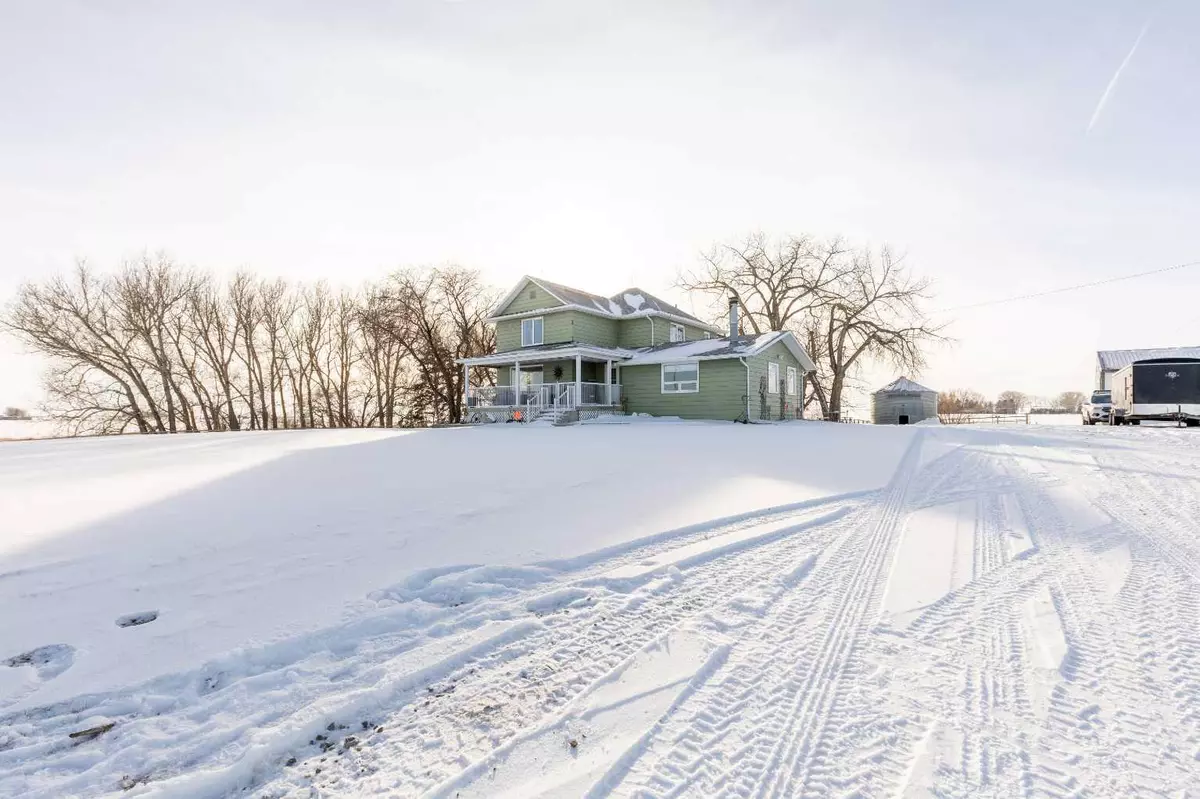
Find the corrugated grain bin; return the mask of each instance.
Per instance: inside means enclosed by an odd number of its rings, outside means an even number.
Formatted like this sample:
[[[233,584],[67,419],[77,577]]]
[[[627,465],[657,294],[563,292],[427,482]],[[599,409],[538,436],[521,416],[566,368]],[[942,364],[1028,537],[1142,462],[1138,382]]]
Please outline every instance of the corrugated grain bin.
[[[872,394],[872,416],[874,424],[911,424],[937,416],[937,392],[903,376]]]

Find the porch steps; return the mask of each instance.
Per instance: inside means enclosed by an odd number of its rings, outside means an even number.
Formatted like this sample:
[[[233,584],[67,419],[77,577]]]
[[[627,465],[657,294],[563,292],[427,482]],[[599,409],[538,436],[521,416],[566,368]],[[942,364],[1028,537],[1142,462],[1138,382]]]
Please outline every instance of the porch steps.
[[[527,418],[527,425],[546,426],[564,426],[576,423],[579,419],[579,415],[576,409],[546,407],[531,418]]]
[[[568,426],[580,422],[580,415],[578,409],[561,409],[553,412],[554,420],[553,422],[554,426]]]

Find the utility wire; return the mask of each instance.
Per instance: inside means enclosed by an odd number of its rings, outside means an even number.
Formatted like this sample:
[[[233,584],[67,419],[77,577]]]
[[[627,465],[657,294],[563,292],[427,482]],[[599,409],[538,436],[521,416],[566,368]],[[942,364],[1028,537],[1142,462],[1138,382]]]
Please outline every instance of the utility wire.
[[[1200,260],[1147,271],[1104,279],[1096,281],[1027,294],[936,310],[931,313],[943,313],[1003,304],[1037,298],[1105,285],[1122,281],[1179,270],[1200,265]]]

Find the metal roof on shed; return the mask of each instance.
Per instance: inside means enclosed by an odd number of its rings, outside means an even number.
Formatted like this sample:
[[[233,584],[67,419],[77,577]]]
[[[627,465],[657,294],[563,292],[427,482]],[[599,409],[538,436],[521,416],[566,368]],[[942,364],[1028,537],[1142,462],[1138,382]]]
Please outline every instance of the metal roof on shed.
[[[916,393],[925,392],[937,394],[935,390],[924,386],[903,376],[873,393],[875,394],[896,393]]]
[[[1175,348],[1134,349],[1105,351],[1098,351],[1097,355],[1100,369],[1104,371],[1115,371],[1136,361],[1151,359],[1172,358],[1200,358],[1200,347],[1178,347]]]

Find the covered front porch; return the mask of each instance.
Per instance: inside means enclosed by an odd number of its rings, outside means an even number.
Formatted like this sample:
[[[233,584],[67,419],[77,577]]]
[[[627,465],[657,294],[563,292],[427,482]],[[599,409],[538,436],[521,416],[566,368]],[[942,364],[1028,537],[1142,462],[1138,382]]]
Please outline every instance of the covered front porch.
[[[622,351],[579,346],[553,346],[523,349],[463,360],[464,376],[464,405],[468,418],[474,412],[495,410],[512,412],[512,417],[530,421],[547,412],[559,413],[584,409],[616,409],[621,405],[620,361],[630,356]],[[494,370],[494,384],[479,373],[481,369]]]

